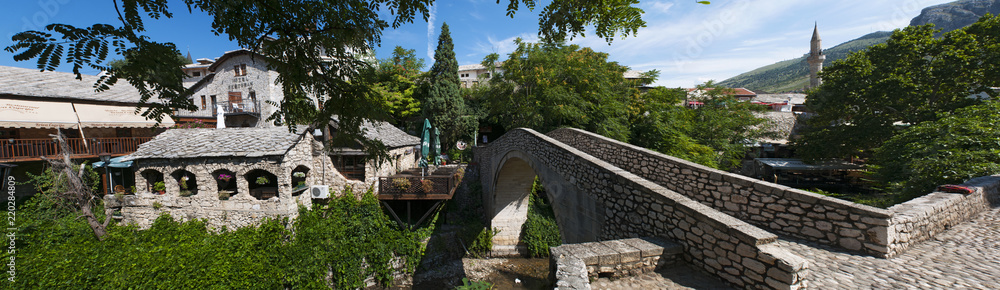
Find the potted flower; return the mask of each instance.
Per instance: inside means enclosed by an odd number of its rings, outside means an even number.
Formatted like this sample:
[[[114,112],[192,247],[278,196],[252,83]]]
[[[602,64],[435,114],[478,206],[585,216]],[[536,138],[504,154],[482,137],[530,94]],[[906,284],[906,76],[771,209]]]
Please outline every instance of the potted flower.
[[[434,185],[434,182],[426,179],[421,181],[421,189],[422,189],[424,193],[431,193],[433,189]]]
[[[227,183],[232,179],[232,176],[228,174],[222,173],[221,173],[217,176],[217,180]]]
[[[261,176],[256,179],[255,183],[259,185],[265,185],[269,183],[270,182],[268,178],[263,176]]]
[[[294,181],[295,180],[299,180],[296,182],[296,188],[302,188],[306,187],[305,176],[306,178],[306,173],[304,172],[293,172],[292,176]]]
[[[396,189],[400,190],[401,191],[407,191],[411,186],[411,182],[406,178],[393,178],[391,182],[392,186]]]
[[[156,193],[161,195],[165,193],[165,183],[162,181],[158,181],[153,184],[152,190]]]
[[[181,189],[179,193],[180,196],[185,197],[190,196],[194,193],[189,189],[189,186],[187,182],[190,178],[187,176],[182,176],[179,180],[179,185]]]

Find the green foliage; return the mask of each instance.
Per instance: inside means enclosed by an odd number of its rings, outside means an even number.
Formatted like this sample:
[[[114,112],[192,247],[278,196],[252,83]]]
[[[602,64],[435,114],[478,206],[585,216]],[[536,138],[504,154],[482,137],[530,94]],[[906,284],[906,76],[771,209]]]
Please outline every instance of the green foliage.
[[[155,191],[159,192],[160,191],[165,191],[165,183],[162,181],[158,181],[153,184],[152,190]]]
[[[876,150],[873,159],[875,175],[880,183],[889,191],[898,194],[897,202],[902,202],[933,191],[940,184],[959,184],[976,177],[1000,174],[1000,103],[993,101],[983,104],[962,108],[950,113],[942,113],[939,120],[921,123],[912,127],[893,137]]]
[[[635,145],[718,169],[718,162],[712,148],[699,144],[686,133],[694,127],[686,121],[690,118],[690,110],[684,107],[673,105],[681,102],[671,97],[665,100],[660,97],[679,96],[683,97],[685,93],[679,89],[654,88],[642,96],[634,107],[639,111],[632,115],[631,126],[631,143]]]
[[[60,194],[66,192],[69,188],[66,182],[64,175],[58,174],[52,171],[51,167],[46,167],[41,174],[35,175],[29,172],[25,172],[28,178],[28,183],[32,185],[40,194]],[[89,187],[92,192],[97,193],[102,193],[99,172],[92,167],[84,163],[79,165],[74,165],[73,171],[77,172],[80,166],[84,166],[84,172],[83,181],[85,185]]]
[[[493,284],[486,281],[471,281],[467,278],[462,278],[463,285],[456,287],[455,290],[486,290],[493,289]]]
[[[470,245],[468,249],[470,254],[476,257],[481,257],[488,253],[492,250],[493,243],[492,241],[494,236],[500,232],[500,229],[492,228],[480,227],[478,232]]]
[[[372,88],[376,93],[381,95],[391,119],[398,125],[415,122],[416,118],[420,116],[421,110],[421,102],[415,97],[421,86],[417,84],[423,77],[421,70],[424,66],[424,60],[415,56],[415,50],[396,46],[391,58],[379,59],[377,65],[372,68]]]
[[[699,90],[704,90],[706,96],[697,100],[705,103],[702,107],[690,111],[690,118],[687,124],[689,130],[685,133],[699,144],[709,147],[716,155],[715,160],[719,167],[727,170],[741,166],[740,162],[751,144],[758,140],[769,137],[774,137],[773,128],[762,118],[754,115],[754,112],[763,112],[768,110],[767,107],[735,99],[731,90],[719,86],[710,81],[702,85],[697,86]]]
[[[264,220],[259,226],[214,232],[207,229],[204,221],[178,222],[166,214],[159,217],[148,230],[140,230],[133,226],[111,226],[106,241],[100,242],[94,237],[86,223],[69,214],[48,195],[39,195],[29,200],[18,213],[25,217],[18,238],[18,280],[11,287],[22,289],[69,288],[81,289],[98,288],[124,289],[129,288],[184,289],[252,288],[259,289],[294,288],[339,288],[348,289],[365,287],[364,278],[371,276],[388,287],[395,271],[389,267],[394,256],[406,258],[407,271],[412,272],[424,251],[418,240],[427,233],[398,230],[383,213],[376,198],[369,191],[360,202],[350,194],[330,200],[329,205],[315,205],[312,210],[300,209],[299,217],[292,223],[285,219]]]
[[[463,138],[468,138],[478,127],[478,121],[470,115],[465,101],[460,94],[460,84],[458,72],[458,64],[455,56],[453,44],[448,26],[445,22],[442,26],[435,55],[435,62],[428,73],[429,80],[427,85],[425,98],[422,102],[423,106],[422,112],[425,118],[429,119],[433,125],[440,130],[442,144],[452,144]]]
[[[992,61],[1000,58],[996,51],[1000,46],[997,29],[1000,24],[1000,17],[986,16],[976,23],[966,28],[946,33],[940,38],[934,38],[935,30],[930,26],[917,26],[895,31],[886,43],[877,45],[835,63],[823,71],[824,84],[816,91],[810,94],[807,105],[818,114],[809,120],[810,128],[797,143],[799,152],[805,159],[869,157],[873,149],[878,147],[901,131],[906,131],[897,124],[917,124],[938,119],[939,113],[948,112],[981,102],[968,96],[982,92],[992,95],[997,94],[990,88],[1000,76],[1000,63]]]
[[[552,205],[545,198],[545,191],[539,179],[536,177],[532,187],[532,191],[529,197],[529,209],[527,219],[523,226],[522,242],[526,244],[529,255],[533,257],[546,257],[550,256],[550,248],[561,245],[562,241],[558,226],[556,223]]]
[[[767,109],[762,106],[735,100],[732,90],[720,87],[711,81],[698,87],[705,92],[705,96],[695,100],[705,103],[702,107],[695,109],[678,106],[687,96],[685,90],[675,89],[655,88],[635,97],[630,106],[631,140],[632,144],[711,167],[728,169],[737,166],[747,150],[747,144],[774,134],[773,130],[764,119],[753,114]]]
[[[365,138],[360,125],[365,120],[385,120],[390,111],[385,100],[363,74],[370,63],[357,57],[381,43],[382,32],[389,27],[397,28],[420,17],[427,20],[435,0],[254,1],[235,5],[229,0],[187,0],[179,10],[191,13],[203,13],[212,18],[211,31],[227,37],[241,47],[249,48],[276,73],[284,98],[275,104],[280,109],[266,119],[289,125],[307,124],[320,128],[328,125],[332,116],[337,116],[340,127],[337,140],[359,140],[370,155],[381,161],[388,157],[383,143]],[[81,68],[105,71],[94,86],[102,92],[122,79],[139,91],[144,116],[159,120],[175,111],[198,109],[182,81],[186,76],[180,67],[186,62],[177,57],[180,52],[174,43],[157,41],[146,35],[146,22],[173,17],[178,2],[158,0],[125,0],[120,8],[114,0],[119,24],[94,24],[86,28],[63,24],[49,24],[41,31],[25,31],[12,36],[13,44],[5,48],[18,61],[35,60],[40,70],[53,70],[65,63],[71,65],[79,78]],[[555,1],[545,7],[540,16],[540,33],[554,39],[582,34],[586,27],[592,27],[598,36],[611,40],[613,36],[634,34],[643,24],[637,0],[610,1]],[[536,0],[509,0],[506,9],[511,16],[522,7],[535,8]],[[126,64],[116,68],[106,64],[110,55],[123,55]],[[447,102],[430,108],[458,106]]]
[[[271,182],[270,181],[267,177],[264,176],[260,176],[256,178],[255,183],[259,185],[265,185]]]
[[[487,88],[482,91],[480,97],[489,109],[487,113],[491,120],[507,128],[525,127],[545,132],[564,127],[580,128],[622,141],[628,141],[629,129],[627,117],[628,96],[639,92],[622,78],[627,67],[608,61],[608,55],[575,45],[564,45],[560,43],[526,43],[517,38],[514,43],[518,46],[498,68],[502,70],[495,70]],[[492,54],[484,60],[483,65],[494,69],[498,55]]]

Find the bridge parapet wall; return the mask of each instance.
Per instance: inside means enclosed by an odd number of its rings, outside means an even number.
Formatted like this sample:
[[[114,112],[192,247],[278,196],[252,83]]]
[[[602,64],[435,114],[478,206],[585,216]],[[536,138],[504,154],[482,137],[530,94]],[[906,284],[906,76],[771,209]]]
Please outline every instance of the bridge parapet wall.
[[[665,237],[682,245],[684,258],[694,266],[714,274],[739,287],[752,288],[793,288],[801,286],[807,272],[805,260],[774,244],[777,236],[711,208],[588,154],[532,130],[519,129],[511,131],[485,148],[478,148],[474,155],[479,165],[486,202],[491,202],[496,177],[495,172],[504,156],[513,151],[524,152],[536,159],[531,163],[544,164],[557,175],[565,178],[580,191],[593,197],[602,211],[599,240],[610,240],[641,237]],[[557,219],[560,214],[557,207]]]
[[[915,243],[929,239],[953,226],[966,221],[980,213],[1000,204],[1000,175],[975,178],[963,184],[973,191],[969,194],[937,192],[933,192],[924,196],[893,206],[888,209],[892,214],[890,233],[894,241],[889,245],[890,257],[899,254]]]
[[[838,199],[780,185],[756,180],[743,176],[714,169],[681,159],[581,130],[568,128],[552,131],[547,135],[557,140],[639,176],[734,217],[773,231],[880,257],[891,255],[889,247],[895,235],[890,235],[890,211]]]

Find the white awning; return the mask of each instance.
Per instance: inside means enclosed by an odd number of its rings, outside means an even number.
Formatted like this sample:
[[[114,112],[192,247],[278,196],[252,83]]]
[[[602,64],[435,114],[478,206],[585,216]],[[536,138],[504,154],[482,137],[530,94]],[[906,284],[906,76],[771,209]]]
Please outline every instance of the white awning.
[[[135,112],[136,107],[130,106],[93,105],[89,104],[74,104],[76,109],[76,113],[79,117],[79,121],[83,128],[144,128],[153,127],[157,124],[155,120],[148,120]],[[174,125],[174,121],[169,116],[165,116],[162,123],[158,127],[170,127]]]
[[[70,129],[77,128],[79,121],[71,103],[32,101],[28,101],[4,99],[0,99],[0,127],[27,128],[57,128]]]

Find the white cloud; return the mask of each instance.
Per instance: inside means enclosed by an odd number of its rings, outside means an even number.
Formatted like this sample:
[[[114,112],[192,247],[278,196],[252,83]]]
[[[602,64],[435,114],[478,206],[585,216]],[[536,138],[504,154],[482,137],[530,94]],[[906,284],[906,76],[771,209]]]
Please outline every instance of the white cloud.
[[[427,20],[427,55],[430,63],[434,63],[435,39],[435,23],[437,11],[437,6],[431,6],[429,10],[429,16]]]
[[[538,42],[539,40],[538,35],[526,33],[522,33],[517,35],[498,40],[492,36],[488,36],[485,43],[481,41],[477,42],[475,52],[484,55],[492,53],[497,53],[501,55],[501,59],[517,48],[513,41],[517,38],[521,38],[526,42]]]
[[[648,13],[653,12],[664,13],[668,12],[670,8],[674,6],[674,3],[654,2],[651,3],[647,5],[644,5],[645,7],[644,11]]]

